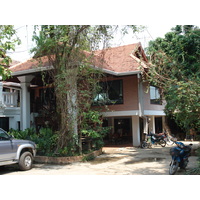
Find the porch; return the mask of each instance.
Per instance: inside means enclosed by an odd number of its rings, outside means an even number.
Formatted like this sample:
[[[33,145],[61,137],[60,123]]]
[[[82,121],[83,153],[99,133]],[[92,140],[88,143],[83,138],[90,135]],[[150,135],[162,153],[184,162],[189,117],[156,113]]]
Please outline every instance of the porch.
[[[0,127],[7,131],[11,128],[15,129],[19,129],[20,127],[21,114],[20,99],[20,93],[21,89],[19,84],[18,83],[0,82]]]
[[[2,92],[0,103],[0,127],[7,131],[12,128],[15,129],[20,129],[21,111],[18,91],[14,91],[10,92]]]
[[[105,141],[106,146],[114,146],[118,145],[127,146],[135,146],[135,147],[139,146],[141,142],[145,139],[145,134],[143,133],[150,133],[148,132],[158,133],[162,132],[164,128],[165,117],[163,116],[149,116],[141,117],[137,115],[127,116],[113,116],[105,117],[106,113],[104,113],[104,115],[103,126],[107,127],[111,127],[111,129],[108,135],[106,136]]]

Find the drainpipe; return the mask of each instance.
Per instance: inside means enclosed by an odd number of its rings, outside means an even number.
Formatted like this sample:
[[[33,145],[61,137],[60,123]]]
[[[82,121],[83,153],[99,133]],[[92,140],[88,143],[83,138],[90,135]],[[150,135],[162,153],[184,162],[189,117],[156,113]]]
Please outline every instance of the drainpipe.
[[[142,83],[141,76],[140,74],[137,74],[138,82],[138,102],[139,112],[139,116],[142,117],[144,116],[144,109],[143,94],[143,87]]]

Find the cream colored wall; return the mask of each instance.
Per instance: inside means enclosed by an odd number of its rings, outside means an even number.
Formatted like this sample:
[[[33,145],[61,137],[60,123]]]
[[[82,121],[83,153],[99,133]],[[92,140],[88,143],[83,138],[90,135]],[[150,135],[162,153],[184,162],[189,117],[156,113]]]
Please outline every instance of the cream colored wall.
[[[109,81],[114,80],[123,80],[123,100],[124,100],[123,104],[111,105],[109,105],[107,106],[108,110],[103,109],[103,112],[114,111],[133,111],[133,110],[137,111],[139,110],[138,93],[138,80],[137,75],[130,75],[132,76],[116,77],[107,77],[103,80]],[[163,111],[165,106],[165,102],[164,101],[162,105],[158,105],[152,104],[150,102],[150,95],[148,87],[148,83],[146,82],[147,83],[143,83],[143,92],[142,99],[141,99],[143,102],[143,109],[147,111]]]
[[[161,111],[163,110],[165,106],[165,102],[164,101],[162,105],[151,104],[150,101],[150,91],[148,87],[149,87],[147,82],[145,83],[143,83],[143,98],[144,106],[144,110],[154,110]]]
[[[137,75],[131,75],[133,76],[117,77],[108,77],[105,79],[103,79],[107,81],[116,80],[123,80],[123,104],[112,105],[108,105],[107,108],[111,111],[125,111],[134,110],[138,110],[138,84]]]

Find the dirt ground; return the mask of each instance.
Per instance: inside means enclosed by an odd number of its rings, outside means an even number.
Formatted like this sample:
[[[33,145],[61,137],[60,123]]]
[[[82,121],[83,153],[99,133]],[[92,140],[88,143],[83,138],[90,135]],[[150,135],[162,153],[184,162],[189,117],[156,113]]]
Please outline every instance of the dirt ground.
[[[133,147],[104,147],[103,150],[104,153],[91,161],[85,162],[81,162],[65,165],[36,164],[35,163],[31,170],[27,171],[19,171],[16,165],[1,167],[0,170],[0,175],[168,175],[170,160],[171,162],[171,158],[169,154],[169,151],[172,146],[168,145],[163,148],[159,145],[154,147],[151,149],[144,149]],[[189,159],[189,163],[186,171],[197,166],[197,157],[192,155]],[[200,147],[200,142],[192,142],[194,150],[199,145]],[[178,170],[177,175],[184,175],[185,171]],[[191,143],[191,142],[183,142],[186,144]]]

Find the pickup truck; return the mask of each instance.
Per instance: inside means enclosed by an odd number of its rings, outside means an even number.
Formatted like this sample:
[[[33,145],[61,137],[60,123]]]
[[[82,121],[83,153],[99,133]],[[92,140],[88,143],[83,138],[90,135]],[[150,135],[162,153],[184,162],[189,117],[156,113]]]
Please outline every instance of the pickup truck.
[[[32,168],[33,160],[36,155],[36,145],[34,142],[27,140],[19,140],[12,137],[14,136],[10,136],[7,132],[0,128],[0,166],[8,165],[17,163],[19,166],[20,170],[28,170]]]

